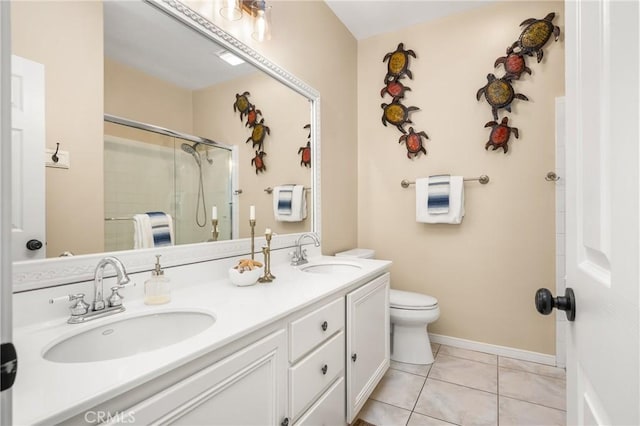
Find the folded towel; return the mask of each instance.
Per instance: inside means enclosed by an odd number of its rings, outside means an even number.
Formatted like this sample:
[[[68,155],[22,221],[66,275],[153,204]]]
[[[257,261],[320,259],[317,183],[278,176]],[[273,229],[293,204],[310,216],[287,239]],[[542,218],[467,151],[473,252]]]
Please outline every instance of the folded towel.
[[[465,213],[464,206],[464,185],[462,176],[450,176],[449,183],[449,207],[447,213],[437,214],[431,214],[428,207],[429,185],[429,178],[424,178],[416,179],[416,222],[436,224],[434,223],[460,224]]]
[[[307,218],[306,192],[303,185],[284,185],[282,186],[276,186],[273,190],[273,204],[274,216],[277,221],[286,222],[299,222]]]
[[[134,248],[149,248],[167,246],[173,245],[174,238],[173,227],[173,221],[170,215],[163,212],[148,212],[144,214],[137,214],[133,216],[134,226]]]
[[[428,178],[428,189],[427,210],[430,215],[438,214],[445,214],[449,212],[450,196],[450,175],[433,175]]]

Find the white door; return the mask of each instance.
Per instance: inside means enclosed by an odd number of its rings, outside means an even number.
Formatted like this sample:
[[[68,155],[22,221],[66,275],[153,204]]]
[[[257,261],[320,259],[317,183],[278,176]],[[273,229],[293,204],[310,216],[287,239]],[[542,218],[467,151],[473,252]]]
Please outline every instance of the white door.
[[[12,251],[14,261],[40,259],[45,258],[45,178],[44,174],[45,136],[44,65],[12,54],[11,64],[12,68],[11,80],[12,134]]]
[[[639,126],[639,4],[637,0],[600,0],[572,1],[565,2],[566,14],[567,207],[566,227],[567,255],[567,287],[573,288],[576,298],[576,322],[567,322],[567,415],[569,425],[640,425],[639,364],[639,216]]]

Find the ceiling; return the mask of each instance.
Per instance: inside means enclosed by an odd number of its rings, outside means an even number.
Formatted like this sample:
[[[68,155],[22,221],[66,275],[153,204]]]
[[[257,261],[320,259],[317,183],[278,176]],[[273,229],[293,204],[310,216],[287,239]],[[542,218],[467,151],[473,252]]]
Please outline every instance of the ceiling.
[[[496,0],[415,0],[411,1],[397,0],[325,0],[326,3],[349,30],[357,40],[363,39],[380,34],[394,31],[426,21],[432,20],[488,4]]]
[[[163,13],[143,2],[123,1],[104,1],[104,42],[105,56],[163,80],[171,82],[179,87],[191,90],[196,90],[258,71],[255,67],[246,63],[236,66],[232,66],[221,60],[218,55],[225,50],[198,33],[189,29]]]

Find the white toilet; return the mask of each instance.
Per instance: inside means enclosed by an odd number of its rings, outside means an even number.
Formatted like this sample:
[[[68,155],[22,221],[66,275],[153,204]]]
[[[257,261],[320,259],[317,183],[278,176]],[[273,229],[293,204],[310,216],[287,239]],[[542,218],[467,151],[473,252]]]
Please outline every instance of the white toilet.
[[[431,364],[434,360],[431,348],[429,336],[427,332],[427,325],[437,320],[440,314],[437,298],[419,293],[390,289],[391,351],[391,359],[399,362],[417,364]],[[343,257],[373,258],[375,254],[374,250],[358,248],[335,254],[336,256]]]

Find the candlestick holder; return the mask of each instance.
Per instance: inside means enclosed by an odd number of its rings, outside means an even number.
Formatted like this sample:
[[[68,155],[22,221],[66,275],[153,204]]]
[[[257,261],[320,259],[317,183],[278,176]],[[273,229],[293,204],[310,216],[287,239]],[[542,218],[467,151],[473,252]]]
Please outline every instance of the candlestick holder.
[[[251,260],[255,260],[254,256],[255,236],[255,230],[256,220],[254,219],[250,219],[249,222],[251,230]]]
[[[270,246],[272,235],[271,233],[266,233],[265,237],[267,245],[262,247],[262,250],[264,258],[264,276],[258,279],[259,282],[264,283],[273,281],[276,277],[272,274],[270,269],[271,251]]]
[[[217,241],[219,236],[218,227],[218,221],[217,219],[213,219],[211,220],[212,228],[212,232],[211,230],[212,236],[212,241]]]

